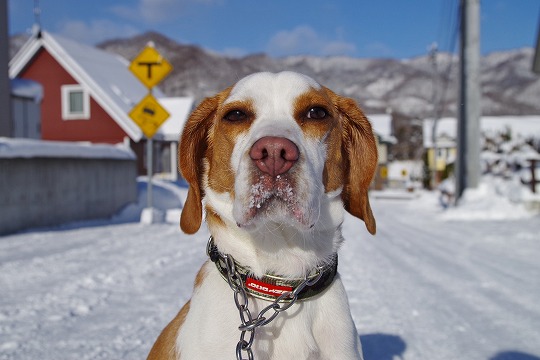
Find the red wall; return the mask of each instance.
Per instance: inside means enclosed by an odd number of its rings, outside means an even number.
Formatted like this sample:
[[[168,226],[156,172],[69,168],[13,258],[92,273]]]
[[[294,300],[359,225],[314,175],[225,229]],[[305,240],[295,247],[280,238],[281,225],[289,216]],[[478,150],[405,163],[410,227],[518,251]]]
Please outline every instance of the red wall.
[[[30,79],[39,82],[44,88],[44,97],[41,106],[41,127],[42,139],[47,140],[80,141],[88,141],[98,143],[121,143],[127,135],[105,111],[95,101],[91,96],[90,101],[90,119],[84,120],[63,120],[61,108],[61,86],[68,84],[78,84],[71,75],[65,71],[59,63],[45,50],[41,49],[25,70],[20,74],[21,78]]]

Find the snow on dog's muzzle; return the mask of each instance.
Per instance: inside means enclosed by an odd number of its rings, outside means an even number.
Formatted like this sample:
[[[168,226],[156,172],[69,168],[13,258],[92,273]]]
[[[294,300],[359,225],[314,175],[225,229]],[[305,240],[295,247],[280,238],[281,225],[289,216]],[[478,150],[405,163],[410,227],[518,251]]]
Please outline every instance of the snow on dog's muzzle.
[[[300,165],[301,153],[295,142],[284,137],[274,136],[264,136],[254,142],[248,152],[251,176],[247,177],[248,185],[246,193],[239,196],[244,199],[237,208],[236,218],[238,226],[246,228],[256,226],[256,222],[275,221],[287,222],[296,227],[308,229],[313,226],[311,218],[306,212],[306,192],[300,180],[303,169]]]

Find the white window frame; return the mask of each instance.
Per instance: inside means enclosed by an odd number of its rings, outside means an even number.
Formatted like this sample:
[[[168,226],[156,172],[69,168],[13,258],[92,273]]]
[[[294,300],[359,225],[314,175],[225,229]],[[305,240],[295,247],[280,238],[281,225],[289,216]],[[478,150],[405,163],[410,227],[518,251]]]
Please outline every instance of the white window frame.
[[[89,94],[81,85],[75,84],[77,85],[65,85],[61,86],[62,115],[63,120],[86,120],[90,119],[90,99]],[[73,92],[82,92],[83,96],[83,108],[82,112],[75,113],[70,111],[70,94]]]

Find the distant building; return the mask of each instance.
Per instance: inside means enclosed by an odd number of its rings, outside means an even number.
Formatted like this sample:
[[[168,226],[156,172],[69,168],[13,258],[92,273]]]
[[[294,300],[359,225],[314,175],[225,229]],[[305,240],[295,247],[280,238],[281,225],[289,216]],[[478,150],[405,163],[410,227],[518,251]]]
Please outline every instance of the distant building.
[[[423,123],[423,136],[424,148],[427,154],[427,160],[429,169],[436,169],[439,181],[449,165],[455,162],[457,150],[457,119],[453,118],[443,118],[437,121],[436,130],[436,144],[433,143],[433,119],[426,119]],[[536,115],[529,116],[482,116],[480,119],[480,129],[484,137],[507,134],[514,138],[519,137],[523,139],[532,138],[540,139],[540,116]],[[435,147],[437,150],[437,160],[435,168]]]
[[[146,164],[144,147],[145,141],[141,130],[128,116],[129,111],[149,92],[128,69],[129,62],[119,56],[43,31],[37,36],[33,36],[11,60],[9,74],[12,79],[21,79],[32,80],[42,85],[43,97],[41,104],[40,135],[43,140],[88,141],[94,143],[128,143],[138,156],[138,173],[146,173]],[[176,148],[179,135],[193,104],[193,98],[166,98],[159,89],[154,89],[153,93],[160,103],[171,115],[154,137],[156,141],[154,156],[155,172],[169,172],[176,175]]]
[[[371,123],[377,138],[378,156],[378,166],[374,178],[374,189],[380,190],[388,185],[389,147],[397,142],[396,138],[392,134],[392,114],[374,114],[367,116]]]

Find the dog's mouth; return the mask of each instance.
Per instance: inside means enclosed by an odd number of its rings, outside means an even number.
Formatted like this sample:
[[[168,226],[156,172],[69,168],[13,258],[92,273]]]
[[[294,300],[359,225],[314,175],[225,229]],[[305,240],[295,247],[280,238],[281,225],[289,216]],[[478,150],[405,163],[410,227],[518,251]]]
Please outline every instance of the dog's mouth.
[[[273,177],[267,174],[260,173],[254,176],[247,198],[247,202],[241,221],[238,221],[238,226],[243,227],[254,227],[256,222],[275,221],[273,222],[291,223],[296,226],[300,225],[303,228],[308,229],[314,226],[306,211],[306,205],[299,200],[298,188],[295,177],[290,173],[279,175]]]

